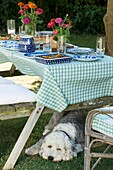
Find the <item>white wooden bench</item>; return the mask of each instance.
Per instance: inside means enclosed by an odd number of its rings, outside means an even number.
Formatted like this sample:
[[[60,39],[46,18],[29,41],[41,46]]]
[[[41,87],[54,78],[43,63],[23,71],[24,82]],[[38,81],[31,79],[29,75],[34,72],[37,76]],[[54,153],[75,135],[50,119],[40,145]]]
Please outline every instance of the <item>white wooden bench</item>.
[[[29,123],[27,120],[27,125],[25,129],[24,127],[24,133],[20,135],[20,138],[16,144],[17,144],[14,148],[11,155],[5,165],[3,169],[11,169],[14,167],[15,163],[19,156],[21,151],[25,144],[29,136],[34,125],[35,124],[31,123],[36,121],[34,117],[34,119],[30,119],[33,118],[30,116],[32,116],[31,112],[33,113],[33,115],[36,115],[36,110],[35,108],[33,112],[32,111],[36,106],[36,104],[35,104],[37,99],[36,94],[28,89],[20,85],[13,83],[13,82],[2,77],[0,77],[0,118],[1,120],[15,118],[25,116],[23,117],[30,115],[29,119]],[[21,105],[21,110],[20,108]],[[24,110],[23,108],[24,106]]]

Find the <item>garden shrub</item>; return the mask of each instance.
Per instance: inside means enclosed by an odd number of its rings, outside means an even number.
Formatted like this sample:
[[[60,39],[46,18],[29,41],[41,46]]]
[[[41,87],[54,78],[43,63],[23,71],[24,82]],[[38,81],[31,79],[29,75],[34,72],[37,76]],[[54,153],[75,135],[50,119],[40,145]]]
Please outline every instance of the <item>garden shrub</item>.
[[[47,24],[51,18],[62,17],[62,18],[65,17],[66,14],[69,14],[70,19],[74,20],[73,21],[73,32],[77,33],[78,32],[85,32],[93,34],[98,33],[103,33],[104,31],[103,16],[105,15],[106,11],[107,0],[102,0],[104,1],[98,0],[49,0],[45,1],[41,0],[30,0],[33,2],[37,4],[37,6],[38,6],[44,10],[44,12],[42,16],[43,20],[44,20],[43,25],[39,26],[38,27],[39,30],[42,30],[47,29]],[[0,7],[0,32],[5,32],[6,30],[6,25],[7,19],[15,19],[16,21],[16,29],[18,32],[18,28],[21,23],[18,13],[19,7],[17,6],[18,2],[21,2],[18,0],[6,0],[8,1],[1,0]],[[29,1],[27,0],[21,0],[22,2],[26,3]]]

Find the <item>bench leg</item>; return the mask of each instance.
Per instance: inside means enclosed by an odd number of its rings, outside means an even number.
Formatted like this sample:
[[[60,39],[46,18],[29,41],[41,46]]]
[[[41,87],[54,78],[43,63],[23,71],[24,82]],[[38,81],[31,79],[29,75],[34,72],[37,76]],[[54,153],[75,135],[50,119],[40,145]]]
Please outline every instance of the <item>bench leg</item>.
[[[16,143],[6,163],[3,168],[3,170],[13,169],[17,160],[21,153],[21,152],[25,145],[34,127],[37,122],[37,121],[39,118],[44,108],[44,106],[42,105],[37,104],[36,107],[31,114],[26,123]]]

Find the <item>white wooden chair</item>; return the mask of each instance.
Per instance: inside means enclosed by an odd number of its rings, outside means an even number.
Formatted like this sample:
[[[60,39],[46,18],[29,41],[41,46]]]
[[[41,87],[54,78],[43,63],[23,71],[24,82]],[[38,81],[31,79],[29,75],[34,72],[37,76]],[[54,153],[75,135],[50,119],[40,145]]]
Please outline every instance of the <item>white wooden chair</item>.
[[[111,107],[106,107],[98,109],[91,110],[88,114],[86,118],[85,131],[85,143],[84,160],[84,170],[91,170],[95,169],[95,168],[102,158],[113,158],[113,153],[109,153],[108,150],[112,145],[113,147],[113,106],[109,106]],[[95,150],[94,145],[99,144],[101,143],[103,144],[107,144],[107,146],[103,153],[95,152]],[[91,159],[95,157],[96,158],[98,158],[92,166],[91,168]],[[95,149],[98,150],[98,149],[99,148]]]

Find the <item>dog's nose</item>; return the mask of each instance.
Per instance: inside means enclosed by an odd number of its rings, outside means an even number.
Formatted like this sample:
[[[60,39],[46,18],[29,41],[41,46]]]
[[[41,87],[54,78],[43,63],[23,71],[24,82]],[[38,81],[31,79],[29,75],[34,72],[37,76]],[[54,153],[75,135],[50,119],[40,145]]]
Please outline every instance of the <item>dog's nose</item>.
[[[51,162],[54,158],[52,156],[48,156],[48,160],[51,160]]]

